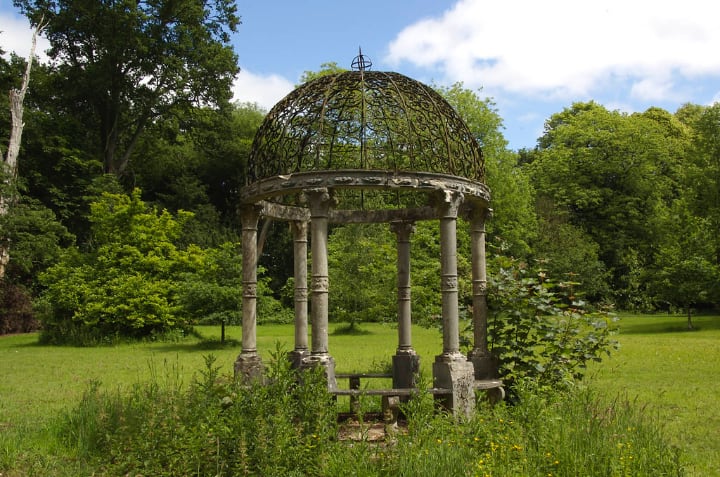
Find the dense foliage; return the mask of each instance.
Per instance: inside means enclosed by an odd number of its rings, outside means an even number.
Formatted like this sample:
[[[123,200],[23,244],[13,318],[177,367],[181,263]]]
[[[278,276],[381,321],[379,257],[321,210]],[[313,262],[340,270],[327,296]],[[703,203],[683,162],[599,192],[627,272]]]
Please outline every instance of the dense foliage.
[[[556,282],[548,274],[546,269],[499,256],[495,263],[496,268],[489,281],[488,303],[490,314],[488,326],[489,332],[489,346],[494,355],[498,357],[500,376],[514,392],[516,383],[531,378],[539,386],[557,388],[568,387],[583,377],[590,362],[598,361],[618,345],[611,336],[616,329],[614,315],[607,310],[592,308],[584,299],[577,283],[570,280]],[[473,331],[470,324],[468,331]]]
[[[67,248],[57,263],[46,270],[40,277],[40,282],[47,287],[41,296],[43,331],[43,340],[60,343],[92,344],[124,337],[142,337],[163,335],[173,331],[187,332],[194,323],[240,322],[238,290],[240,286],[241,270],[237,260],[237,247],[229,242],[216,248],[203,249],[195,245],[178,246],[183,227],[193,214],[181,211],[176,215],[147,206],[140,198],[140,189],[135,189],[131,195],[104,193],[99,201],[92,203],[90,216],[92,239],[89,249]],[[260,309],[277,320],[287,315],[269,294],[265,281],[260,280]]]
[[[54,60],[55,79],[54,99],[68,114],[77,115],[95,135],[87,145],[101,158],[105,173],[126,174],[137,140],[156,119],[179,113],[204,104],[225,104],[230,97],[229,91],[234,77],[239,70],[236,56],[230,44],[230,34],[235,31],[239,22],[235,3],[229,0],[198,1],[184,0],[169,2],[144,1],[128,2],[81,2],[65,0],[50,2],[42,0],[14,0],[13,4],[35,24],[46,22],[45,33],[51,45],[48,55]]]

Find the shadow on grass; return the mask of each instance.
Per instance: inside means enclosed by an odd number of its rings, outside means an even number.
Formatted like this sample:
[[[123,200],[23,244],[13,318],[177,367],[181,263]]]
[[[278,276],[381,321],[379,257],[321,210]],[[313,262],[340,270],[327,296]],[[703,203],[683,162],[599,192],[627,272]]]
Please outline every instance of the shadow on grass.
[[[628,319],[621,319],[620,324],[620,334],[646,334],[669,333],[692,333],[701,331],[720,330],[720,317],[716,316],[693,316],[692,320],[693,328],[689,329],[686,316],[682,315],[676,315],[672,316],[664,315],[646,315],[641,318],[635,317]]]
[[[369,335],[374,333],[371,331],[360,328],[360,326],[355,323],[346,323],[338,326],[333,330],[332,335],[338,336],[343,335],[347,336],[348,335],[354,336],[355,335]]]
[[[240,348],[241,342],[235,339],[226,339],[223,343],[218,339],[204,339],[200,341],[186,342],[176,342],[158,343],[153,345],[153,349],[165,352],[190,352],[205,351],[222,350]]]
[[[79,345],[70,343],[62,344],[45,343],[40,340],[36,333],[30,333],[22,335],[22,337],[35,335],[31,341],[24,341],[8,344],[6,348],[107,348],[117,346],[140,346],[147,345],[158,351],[179,352],[187,352],[208,351],[239,348],[241,345],[241,341],[233,338],[227,338],[223,341],[218,337],[214,337],[208,338],[196,332],[192,332],[189,336],[178,340],[134,340],[128,339],[119,341],[115,343],[99,343],[95,345]]]

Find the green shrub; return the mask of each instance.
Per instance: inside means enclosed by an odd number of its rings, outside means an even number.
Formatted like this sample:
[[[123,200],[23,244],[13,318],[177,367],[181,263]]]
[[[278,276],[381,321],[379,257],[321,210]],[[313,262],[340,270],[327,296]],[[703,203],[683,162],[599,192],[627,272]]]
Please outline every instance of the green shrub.
[[[49,268],[40,278],[46,289],[38,303],[43,329],[43,342],[91,345],[127,338],[145,338],[185,332],[195,323],[239,323],[242,274],[237,244],[227,243],[213,249],[202,249],[192,244],[180,249],[178,244],[184,224],[192,215],[181,210],[176,216],[147,207],[137,189],[130,195],[104,193],[99,201],[91,204],[92,246],[87,252],[76,248],[67,249],[57,264]],[[292,320],[292,312],[283,308],[270,294],[266,279],[261,277],[259,284],[258,314],[268,321],[286,322]]]
[[[140,191],[136,189],[130,196],[104,193],[100,201],[91,204],[91,217],[93,240],[92,249],[84,253],[77,249],[68,249],[59,262],[41,275],[40,279],[47,288],[42,297],[44,340],[51,342],[66,342],[69,335],[76,337],[96,336],[102,339],[115,336],[143,337],[176,329],[186,329],[189,324],[182,314],[177,298],[176,278],[180,273],[191,271],[202,263],[203,251],[193,245],[182,251],[174,245],[189,213],[181,212],[175,218],[168,212],[149,209],[140,198]]]
[[[488,282],[488,302],[489,312],[488,335],[489,345],[494,355],[498,357],[501,377],[511,387],[517,382],[530,377],[543,386],[557,386],[568,385],[584,376],[588,362],[598,361],[618,345],[612,338],[616,319],[608,310],[594,310],[581,298],[577,282],[552,282],[544,269],[531,267],[507,257],[497,256],[495,264],[498,270],[490,275]],[[465,341],[470,342],[471,323],[465,334]]]

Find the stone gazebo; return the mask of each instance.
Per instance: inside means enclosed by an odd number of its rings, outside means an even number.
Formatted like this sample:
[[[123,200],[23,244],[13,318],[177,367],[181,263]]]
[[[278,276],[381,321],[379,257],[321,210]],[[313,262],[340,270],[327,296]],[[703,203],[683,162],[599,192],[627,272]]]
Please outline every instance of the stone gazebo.
[[[485,220],[490,214],[490,193],[484,182],[484,160],[477,141],[457,113],[434,89],[400,74],[367,70],[369,62],[361,53],[353,63],[354,70],[320,77],[298,87],[272,108],[255,136],[248,168],[248,183],[241,192],[243,290],[242,295],[242,350],[235,363],[236,375],[249,380],[262,374],[262,363],[256,347],[256,300],[259,218],[288,221],[294,237],[295,343],[291,356],[295,367],[324,366],[330,392],[337,390],[334,361],[328,346],[328,302],[331,289],[328,278],[327,240],[329,223],[387,223],[397,238],[398,347],[393,359],[393,389],[413,389],[420,362],[411,342],[411,310],[410,263],[412,235],[415,221],[427,220],[438,221],[440,230],[443,346],[433,365],[434,391],[447,407],[458,413],[470,413],[474,407],[474,389],[498,387],[495,366],[487,347]],[[471,222],[474,346],[469,356],[460,353],[456,225],[459,215]],[[311,278],[307,283],[308,231],[311,245]],[[308,346],[308,294],[310,301],[311,342]]]

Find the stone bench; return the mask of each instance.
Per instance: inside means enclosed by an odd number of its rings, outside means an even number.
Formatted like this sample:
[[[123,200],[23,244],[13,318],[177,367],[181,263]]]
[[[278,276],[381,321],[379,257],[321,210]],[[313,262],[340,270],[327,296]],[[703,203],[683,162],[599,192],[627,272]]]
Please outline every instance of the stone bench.
[[[423,390],[416,388],[400,388],[360,389],[360,379],[385,378],[392,378],[392,374],[382,373],[337,373],[336,378],[349,379],[349,389],[336,388],[330,392],[336,396],[350,396],[350,413],[359,413],[359,396],[381,396],[382,400],[381,407],[383,416],[386,426],[396,426],[401,398],[416,395],[423,391],[435,396],[442,396],[451,394],[452,390],[445,388],[431,388]],[[474,385],[475,390],[487,391],[488,399],[492,402],[498,402],[504,398],[505,394],[502,381],[497,379],[490,379],[486,380],[475,380]]]

